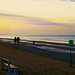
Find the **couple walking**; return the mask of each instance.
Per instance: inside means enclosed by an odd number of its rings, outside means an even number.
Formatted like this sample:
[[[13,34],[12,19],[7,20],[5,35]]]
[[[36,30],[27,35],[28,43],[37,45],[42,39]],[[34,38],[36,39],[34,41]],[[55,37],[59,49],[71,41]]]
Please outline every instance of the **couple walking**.
[[[19,37],[15,38],[17,37],[14,38],[14,43],[17,44],[19,44],[20,38]]]

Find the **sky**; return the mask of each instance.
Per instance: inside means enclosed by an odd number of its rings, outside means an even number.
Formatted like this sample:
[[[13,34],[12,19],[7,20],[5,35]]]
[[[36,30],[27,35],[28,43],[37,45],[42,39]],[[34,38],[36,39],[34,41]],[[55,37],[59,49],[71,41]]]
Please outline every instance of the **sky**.
[[[0,3],[0,34],[15,35],[75,35],[75,8],[75,0],[1,0]]]

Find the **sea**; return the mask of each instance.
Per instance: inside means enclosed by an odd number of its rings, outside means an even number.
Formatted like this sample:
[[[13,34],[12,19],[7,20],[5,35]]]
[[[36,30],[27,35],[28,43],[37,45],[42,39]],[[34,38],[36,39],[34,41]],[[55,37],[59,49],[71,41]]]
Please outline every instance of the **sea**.
[[[74,44],[75,42],[75,35],[16,35],[18,36],[14,35],[0,35],[0,38],[12,38],[13,39],[15,37],[20,37],[20,39],[26,40],[39,41],[51,42],[64,43],[68,43],[70,39],[71,40],[74,40]]]

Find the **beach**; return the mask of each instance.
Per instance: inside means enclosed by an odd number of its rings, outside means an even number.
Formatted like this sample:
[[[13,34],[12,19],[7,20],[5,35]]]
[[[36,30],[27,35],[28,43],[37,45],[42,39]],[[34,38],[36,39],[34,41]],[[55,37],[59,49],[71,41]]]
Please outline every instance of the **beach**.
[[[75,73],[74,69],[75,65],[73,62],[72,66],[74,67],[70,68],[69,63],[70,62],[66,62],[52,57],[46,54],[44,54],[36,52],[30,51],[33,50],[38,50],[38,51],[42,50],[34,47],[28,46],[26,44],[25,48],[21,48],[17,46],[15,46],[11,44],[4,42],[0,42],[0,58],[3,57],[9,60],[10,60],[10,62],[19,68],[19,73],[18,71],[19,75],[26,75],[24,74],[29,75],[43,75],[41,74],[46,75],[67,75],[65,74],[70,75],[74,75]],[[0,71],[0,75],[2,72],[2,75],[6,75],[7,71]],[[0,63],[0,67],[1,69],[1,65]],[[48,53],[50,53],[49,51]],[[1,63],[1,59],[0,61]]]
[[[1,0],[0,3],[0,75],[75,75],[75,0]]]

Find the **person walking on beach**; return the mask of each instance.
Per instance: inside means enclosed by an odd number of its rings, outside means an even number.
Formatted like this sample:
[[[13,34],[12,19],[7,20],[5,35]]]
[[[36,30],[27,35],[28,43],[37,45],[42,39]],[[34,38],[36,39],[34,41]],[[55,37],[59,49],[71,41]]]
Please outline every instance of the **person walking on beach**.
[[[15,42],[15,45],[17,40],[15,36],[14,38],[14,44]]]
[[[17,44],[19,44],[20,39],[21,38],[17,37]]]

